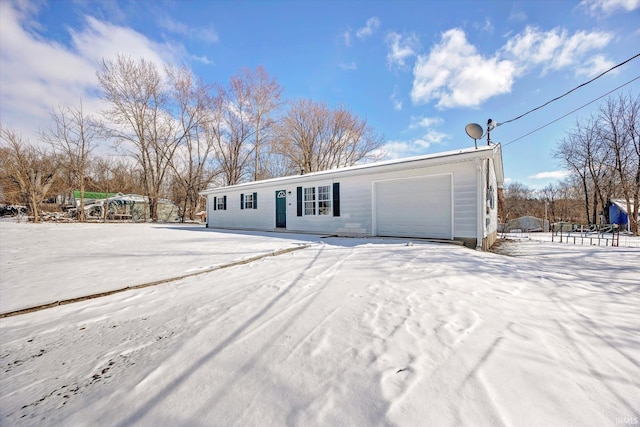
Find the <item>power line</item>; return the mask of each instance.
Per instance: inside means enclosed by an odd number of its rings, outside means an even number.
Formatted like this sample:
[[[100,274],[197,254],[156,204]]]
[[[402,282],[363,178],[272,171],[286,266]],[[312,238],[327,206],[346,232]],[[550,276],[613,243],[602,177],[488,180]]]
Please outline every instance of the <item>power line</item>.
[[[640,52],[632,57],[614,66],[588,81],[551,100],[516,117],[512,119],[505,121],[501,122],[496,126],[500,126],[505,124],[519,119],[535,111],[544,107],[553,102],[562,98],[580,88],[587,85],[603,76],[613,70],[639,57]]]
[[[633,79],[621,85],[593,100],[577,108],[550,122],[531,131],[526,134],[519,137],[509,142],[501,145],[505,147],[542,129],[560,120],[599,100],[617,90],[635,81],[636,80],[640,79],[640,75]]]

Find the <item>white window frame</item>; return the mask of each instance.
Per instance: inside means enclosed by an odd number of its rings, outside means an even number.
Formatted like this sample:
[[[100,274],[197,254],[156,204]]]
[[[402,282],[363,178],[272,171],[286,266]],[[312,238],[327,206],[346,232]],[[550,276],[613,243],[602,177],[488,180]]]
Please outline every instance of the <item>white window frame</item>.
[[[218,196],[216,199],[216,210],[225,210],[225,205],[224,200],[225,196]]]
[[[303,216],[310,216],[315,215],[316,207],[316,187],[303,187]]]
[[[329,185],[320,185],[312,187],[303,187],[303,216],[332,216],[333,212],[332,185],[328,184]]]
[[[254,203],[253,193],[246,193],[248,194],[244,194],[244,209],[253,209]]]
[[[317,215],[323,216],[332,215],[332,185],[323,185],[317,187]]]

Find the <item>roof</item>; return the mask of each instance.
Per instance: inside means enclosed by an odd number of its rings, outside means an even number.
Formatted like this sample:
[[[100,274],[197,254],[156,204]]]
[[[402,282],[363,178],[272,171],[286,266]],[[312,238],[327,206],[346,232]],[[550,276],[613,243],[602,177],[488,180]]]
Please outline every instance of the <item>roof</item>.
[[[115,196],[120,193],[111,193],[97,192],[85,191],[84,194],[84,199],[103,199],[107,198],[107,194],[109,198],[110,198]],[[78,190],[74,190],[73,193],[74,198],[79,199],[81,196],[81,192]]]
[[[623,212],[628,215],[626,199],[612,199],[610,202]],[[634,200],[630,200],[630,207],[633,212],[634,209]],[[639,211],[639,215],[640,217],[640,213]]]
[[[321,177],[328,175],[350,175],[362,170],[373,169],[379,169],[383,170],[397,168],[398,165],[409,166],[413,164],[417,167],[450,163],[455,163],[476,158],[486,159],[493,158],[496,172],[496,179],[500,187],[504,181],[504,176],[500,143],[495,145],[474,147],[470,148],[411,157],[357,165],[309,173],[249,182],[223,187],[213,187],[201,192],[202,195],[210,194],[222,189],[227,190],[240,189],[248,187],[276,184],[276,183],[309,181]]]

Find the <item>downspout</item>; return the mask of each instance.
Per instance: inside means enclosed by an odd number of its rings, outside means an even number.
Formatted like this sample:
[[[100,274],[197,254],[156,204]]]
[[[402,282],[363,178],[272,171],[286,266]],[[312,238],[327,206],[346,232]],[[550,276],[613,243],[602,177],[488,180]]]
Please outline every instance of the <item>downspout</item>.
[[[208,193],[205,197],[206,197],[205,209],[206,215],[206,219],[205,228],[209,228],[209,221],[211,217],[210,214],[210,197]]]
[[[482,163],[481,159],[477,158],[475,159],[476,169],[476,198],[477,196],[476,231],[477,238],[476,249],[478,250],[482,250],[483,232],[484,211],[483,208],[483,170]]]

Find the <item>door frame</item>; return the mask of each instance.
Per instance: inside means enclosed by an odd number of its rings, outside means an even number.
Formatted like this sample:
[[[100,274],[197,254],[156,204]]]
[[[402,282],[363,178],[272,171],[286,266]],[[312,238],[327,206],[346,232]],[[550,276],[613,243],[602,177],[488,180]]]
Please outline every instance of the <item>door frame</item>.
[[[275,222],[276,228],[286,228],[287,204],[287,193],[285,189],[281,190],[275,190]],[[284,200],[283,204],[279,212],[279,200]],[[278,217],[280,213],[283,221],[278,223]]]

